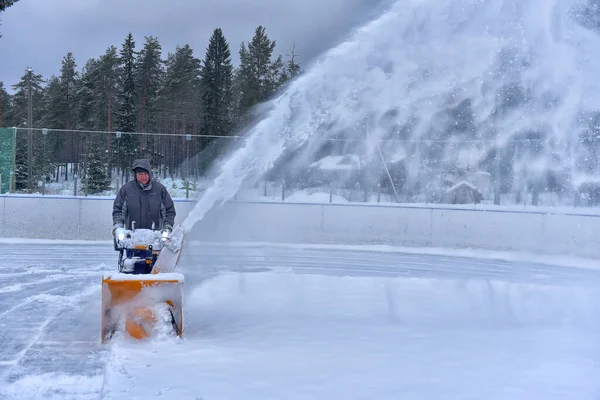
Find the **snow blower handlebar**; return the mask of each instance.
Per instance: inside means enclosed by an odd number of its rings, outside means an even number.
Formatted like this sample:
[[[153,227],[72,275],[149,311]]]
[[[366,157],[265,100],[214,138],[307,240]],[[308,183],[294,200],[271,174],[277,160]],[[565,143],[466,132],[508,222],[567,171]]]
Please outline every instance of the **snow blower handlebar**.
[[[127,230],[123,228],[117,228],[115,231],[114,244],[115,250],[120,252],[119,263],[119,272],[134,274],[147,274],[151,272],[155,262],[168,241],[168,231],[160,231],[148,229],[143,229]]]
[[[159,251],[163,248],[169,236],[169,231],[165,230],[161,231],[157,230],[144,229],[128,230],[121,228],[117,228],[114,235],[115,245],[115,250],[124,250],[128,249]]]
[[[138,229],[129,230],[122,228],[115,229],[114,244],[115,250],[120,252],[119,263],[119,272],[128,273],[143,273],[172,272],[179,258],[180,252],[183,245],[183,232],[182,228],[178,226],[174,231],[164,230]],[[156,261],[159,261],[156,269],[154,269]]]

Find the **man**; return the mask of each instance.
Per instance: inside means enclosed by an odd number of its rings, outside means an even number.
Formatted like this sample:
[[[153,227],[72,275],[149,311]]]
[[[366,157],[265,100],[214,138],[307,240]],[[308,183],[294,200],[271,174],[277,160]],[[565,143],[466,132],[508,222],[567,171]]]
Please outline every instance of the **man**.
[[[135,221],[134,229],[151,229],[172,232],[176,213],[173,200],[164,185],[157,181],[152,179],[152,170],[149,160],[139,159],[133,162],[132,169],[136,177],[122,186],[113,202],[113,236],[117,228],[132,229],[131,223]]]

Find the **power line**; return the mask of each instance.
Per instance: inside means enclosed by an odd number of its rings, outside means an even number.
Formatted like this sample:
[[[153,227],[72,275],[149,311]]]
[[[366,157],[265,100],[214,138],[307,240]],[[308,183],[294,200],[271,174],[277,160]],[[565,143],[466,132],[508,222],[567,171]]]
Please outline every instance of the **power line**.
[[[47,128],[47,133],[55,132],[62,133],[89,134],[109,134],[113,135],[119,133],[123,135],[162,136],[167,137],[174,137],[214,138],[239,139],[247,138],[243,135],[229,135],[174,133],[162,132],[129,132],[109,131],[87,130],[74,130]],[[316,137],[311,140],[319,141],[334,142],[366,142],[375,140],[381,143],[455,143],[478,143],[497,142],[497,138],[463,139],[387,139],[347,138],[328,138]],[[547,139],[537,138],[539,139],[507,139],[502,142],[510,143],[536,143],[548,141]],[[15,129],[26,131],[32,130],[43,131],[45,128],[36,128],[18,127]]]

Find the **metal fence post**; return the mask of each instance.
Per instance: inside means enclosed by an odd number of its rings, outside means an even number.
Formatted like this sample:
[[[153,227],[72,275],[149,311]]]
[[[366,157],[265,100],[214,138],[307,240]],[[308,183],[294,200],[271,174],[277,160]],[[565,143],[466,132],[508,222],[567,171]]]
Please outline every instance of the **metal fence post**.
[[[48,128],[42,128],[43,142],[43,148],[44,158],[46,155],[46,143],[48,132]],[[47,175],[44,173],[42,177],[42,195],[45,195],[45,184]],[[45,169],[45,166],[43,166],[43,169]]]
[[[17,127],[13,127],[13,131],[12,152],[12,168],[10,172],[10,193],[14,193],[16,189],[16,153],[17,131]]]

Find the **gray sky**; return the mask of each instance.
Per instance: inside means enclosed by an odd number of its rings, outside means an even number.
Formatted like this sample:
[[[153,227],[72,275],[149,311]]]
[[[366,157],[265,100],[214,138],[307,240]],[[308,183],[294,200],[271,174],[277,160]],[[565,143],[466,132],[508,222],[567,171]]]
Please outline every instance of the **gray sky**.
[[[222,28],[231,48],[233,62],[237,65],[240,42],[249,42],[257,25],[265,25],[269,38],[277,41],[276,54],[288,55],[295,41],[300,64],[304,66],[314,57],[339,42],[356,27],[372,17],[387,0],[139,0],[21,0],[0,15],[0,56],[1,62],[0,77],[8,91],[12,93],[11,85],[17,82],[29,65],[46,79],[53,74],[59,75],[61,59],[70,51],[74,53],[79,71],[89,58],[101,56],[110,45],[120,46],[128,32],[132,32],[136,41],[136,50],[141,49],[145,35],[157,36],[162,46],[164,55],[179,45],[190,44],[196,56],[203,59],[210,35],[216,26]]]

